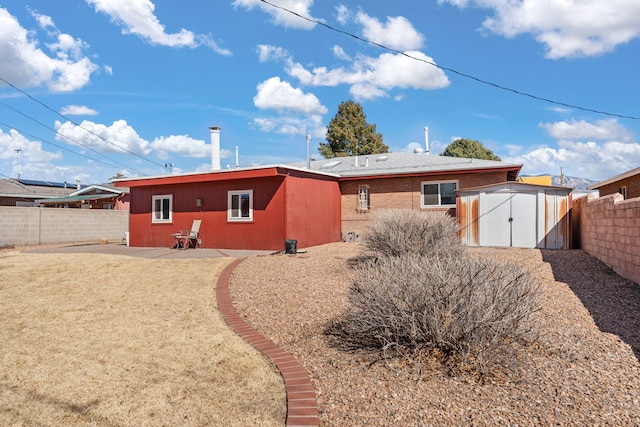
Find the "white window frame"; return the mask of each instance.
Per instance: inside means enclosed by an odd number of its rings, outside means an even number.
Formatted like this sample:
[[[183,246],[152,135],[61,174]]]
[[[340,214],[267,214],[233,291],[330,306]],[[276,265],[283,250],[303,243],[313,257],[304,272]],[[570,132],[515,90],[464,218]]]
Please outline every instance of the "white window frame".
[[[152,198],[152,223],[172,223],[173,203],[173,195],[153,195]],[[168,216],[166,219],[162,216],[164,204],[163,201],[168,199]],[[160,201],[161,206],[160,210],[156,210],[156,201]]]
[[[367,185],[359,185],[357,195],[357,211],[365,212],[370,210],[370,187]]]
[[[421,208],[428,208],[451,207],[456,207],[455,199],[453,204],[442,204],[442,197],[441,184],[455,184],[455,190],[457,190],[459,186],[458,180],[446,180],[444,181],[425,181],[421,182],[420,187],[420,200]],[[438,204],[425,204],[425,185],[438,185]],[[455,197],[455,191],[453,196]]]
[[[235,190],[233,191],[228,191],[228,216],[227,218],[229,222],[253,222],[253,190]],[[248,216],[245,217],[241,216],[241,210],[240,208],[236,214],[232,208],[232,202],[234,197],[241,197],[244,195],[249,195],[249,207]]]

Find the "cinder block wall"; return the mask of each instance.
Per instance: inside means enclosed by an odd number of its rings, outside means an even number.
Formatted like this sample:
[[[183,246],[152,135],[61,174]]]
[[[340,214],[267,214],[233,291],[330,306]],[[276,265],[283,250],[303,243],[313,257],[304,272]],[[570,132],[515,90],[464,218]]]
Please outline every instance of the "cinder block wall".
[[[0,246],[11,245],[21,246],[32,245],[66,243],[83,243],[96,242],[105,237],[109,242],[122,241],[129,225],[129,211],[78,209],[37,208],[29,207],[0,207]]]
[[[620,193],[597,198],[592,195],[574,201],[574,207],[578,204],[579,219],[580,227],[580,241],[582,249],[609,265],[619,275],[640,284],[640,198],[624,200]]]

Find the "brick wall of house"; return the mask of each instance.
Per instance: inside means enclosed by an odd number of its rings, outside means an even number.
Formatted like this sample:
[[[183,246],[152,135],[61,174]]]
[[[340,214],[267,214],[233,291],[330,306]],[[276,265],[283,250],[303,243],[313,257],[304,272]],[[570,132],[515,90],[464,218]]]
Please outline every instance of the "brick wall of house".
[[[591,195],[573,201],[574,216],[579,215],[580,239],[581,248],[611,267],[619,275],[640,284],[640,197],[624,200],[620,194],[613,194],[597,198]]]
[[[378,210],[391,208],[414,209],[421,210],[421,182],[458,181],[458,189],[494,184],[507,181],[506,172],[496,172],[494,173],[475,173],[415,177],[399,177],[395,178],[387,177],[376,179],[365,179],[344,181],[340,182],[342,230],[343,238],[349,231],[362,235],[368,223]],[[361,185],[369,186],[370,198],[370,208],[367,212],[358,210],[358,188]],[[423,208],[422,210],[449,213],[452,217],[456,216],[455,207],[446,207],[444,208]]]
[[[93,242],[97,243],[100,239],[105,238],[112,242],[121,242],[129,228],[129,211],[76,209],[39,208],[31,207],[0,207],[0,246],[11,245],[19,246],[64,243],[84,243]]]
[[[627,187],[627,199],[635,198],[640,196],[640,174],[639,174],[608,184],[603,186],[599,188],[599,192],[600,196],[604,196],[618,193],[621,187]]]

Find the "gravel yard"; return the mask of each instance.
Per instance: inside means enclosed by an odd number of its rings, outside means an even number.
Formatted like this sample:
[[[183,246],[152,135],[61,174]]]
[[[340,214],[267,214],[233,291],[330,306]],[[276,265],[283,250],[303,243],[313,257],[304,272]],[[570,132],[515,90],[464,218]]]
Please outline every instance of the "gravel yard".
[[[528,350],[519,375],[492,383],[480,385],[464,377],[448,377],[436,369],[426,369],[419,381],[412,372],[393,362],[372,361],[372,357],[362,352],[349,352],[336,348],[325,334],[329,325],[340,318],[348,302],[349,270],[346,260],[358,254],[359,245],[354,243],[335,243],[309,248],[305,254],[260,256],[249,258],[239,265],[232,275],[230,289],[235,306],[248,323],[295,356],[306,367],[317,393],[321,424],[326,426],[523,425],[640,425],[640,286],[617,276],[607,266],[580,250],[562,251],[473,248],[472,254],[517,264],[529,271],[542,285],[542,310],[537,314],[542,330],[539,343]]]

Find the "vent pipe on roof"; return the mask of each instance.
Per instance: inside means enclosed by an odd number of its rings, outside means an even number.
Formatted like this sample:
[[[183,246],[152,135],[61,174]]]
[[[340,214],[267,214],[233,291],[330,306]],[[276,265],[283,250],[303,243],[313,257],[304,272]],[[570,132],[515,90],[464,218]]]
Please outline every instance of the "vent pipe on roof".
[[[210,131],[211,149],[211,170],[221,170],[220,161],[220,135],[221,127],[215,126],[208,127]]]
[[[235,148],[235,167],[238,168],[239,168],[239,148],[237,145]]]
[[[429,155],[429,132],[428,134],[429,128],[425,126],[424,128],[425,140],[425,145],[426,149],[425,151],[425,155]]]
[[[310,134],[307,134],[306,138],[307,150],[307,169],[311,169],[310,147],[310,145],[311,138]]]
[[[80,179],[76,179],[76,189],[79,190],[81,189],[81,181]]]

